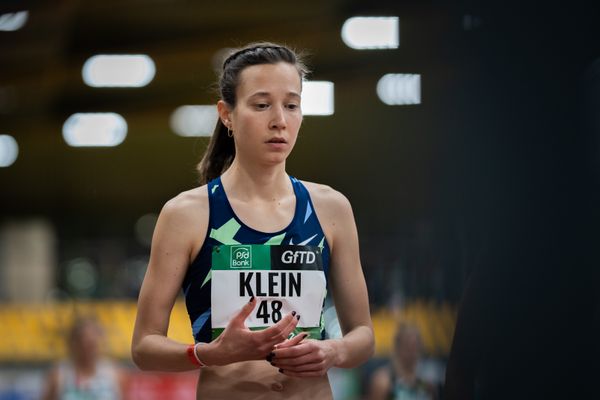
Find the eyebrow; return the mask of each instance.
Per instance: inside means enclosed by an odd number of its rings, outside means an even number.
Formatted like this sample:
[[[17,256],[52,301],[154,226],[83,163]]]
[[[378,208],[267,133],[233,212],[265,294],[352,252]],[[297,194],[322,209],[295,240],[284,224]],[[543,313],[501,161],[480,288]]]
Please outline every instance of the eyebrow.
[[[272,95],[268,92],[263,91],[259,91],[249,96],[250,98],[264,96],[269,96]],[[301,98],[300,94],[299,94],[296,92],[289,92],[288,91],[287,96],[298,97],[296,98]]]

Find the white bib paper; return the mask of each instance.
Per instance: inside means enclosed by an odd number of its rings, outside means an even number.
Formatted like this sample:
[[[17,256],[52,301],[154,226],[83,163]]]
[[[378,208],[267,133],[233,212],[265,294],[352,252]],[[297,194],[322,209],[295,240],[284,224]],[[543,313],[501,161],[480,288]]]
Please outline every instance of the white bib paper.
[[[211,283],[211,321],[214,337],[218,336],[230,321],[253,296],[257,299],[255,308],[245,322],[247,327],[258,329],[274,325],[286,315],[294,310],[300,317],[298,324],[299,330],[312,330],[321,326],[322,308],[326,292],[326,279],[322,265],[321,249],[313,246],[305,246],[283,245],[279,246],[261,245],[224,245],[215,247],[212,254]]]

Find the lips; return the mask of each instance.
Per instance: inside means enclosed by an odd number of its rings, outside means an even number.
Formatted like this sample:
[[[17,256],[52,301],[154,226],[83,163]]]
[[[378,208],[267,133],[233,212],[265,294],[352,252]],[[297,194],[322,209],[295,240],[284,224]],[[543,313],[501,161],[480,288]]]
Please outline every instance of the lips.
[[[283,138],[278,137],[274,137],[267,141],[267,143],[287,143],[287,141]]]

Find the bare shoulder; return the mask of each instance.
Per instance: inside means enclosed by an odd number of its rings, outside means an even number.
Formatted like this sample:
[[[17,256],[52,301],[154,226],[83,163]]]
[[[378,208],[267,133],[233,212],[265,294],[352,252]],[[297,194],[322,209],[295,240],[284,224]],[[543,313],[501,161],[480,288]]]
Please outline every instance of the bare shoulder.
[[[335,213],[351,211],[351,206],[347,197],[339,191],[327,185],[312,182],[302,181],[302,182],[306,187],[316,208],[321,208],[328,213]]]
[[[209,205],[208,202],[208,194],[206,185],[182,192],[166,202],[162,209],[161,214],[164,218],[182,220],[200,218],[208,212]]]
[[[330,246],[332,248],[339,238],[343,240],[349,232],[353,232],[355,229],[354,217],[349,200],[340,192],[327,185],[310,182],[302,182],[308,190],[317,215],[323,230]]]
[[[153,242],[153,248],[157,250],[162,249],[167,253],[172,253],[178,251],[185,251],[190,257],[198,251],[204,241],[209,219],[209,205],[208,194],[206,186],[202,186],[181,193],[176,196],[165,203],[160,213],[154,233]]]

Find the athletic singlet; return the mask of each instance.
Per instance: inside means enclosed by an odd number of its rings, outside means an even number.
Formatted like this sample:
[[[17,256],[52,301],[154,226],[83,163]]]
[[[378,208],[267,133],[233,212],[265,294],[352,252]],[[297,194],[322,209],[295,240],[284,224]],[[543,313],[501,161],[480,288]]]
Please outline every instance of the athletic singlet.
[[[295,214],[291,222],[284,230],[272,233],[260,232],[245,225],[235,214],[229,202],[219,176],[207,184],[209,203],[209,222],[205,240],[198,254],[189,267],[182,285],[195,342],[209,342],[218,336],[230,318],[234,316],[253,295],[259,300],[247,322],[247,327],[258,329],[273,325],[285,314],[297,308],[301,316],[297,331],[310,331],[312,339],[322,339],[324,335],[322,309],[329,268],[330,250],[323,231],[316,215],[308,190],[299,180],[290,177],[296,198]]]
[[[100,361],[97,363],[95,375],[83,381],[78,379],[73,365],[69,362],[61,363],[58,368],[59,374],[59,386],[57,398],[61,400],[117,400],[121,398],[119,384],[115,368],[109,361]]]

